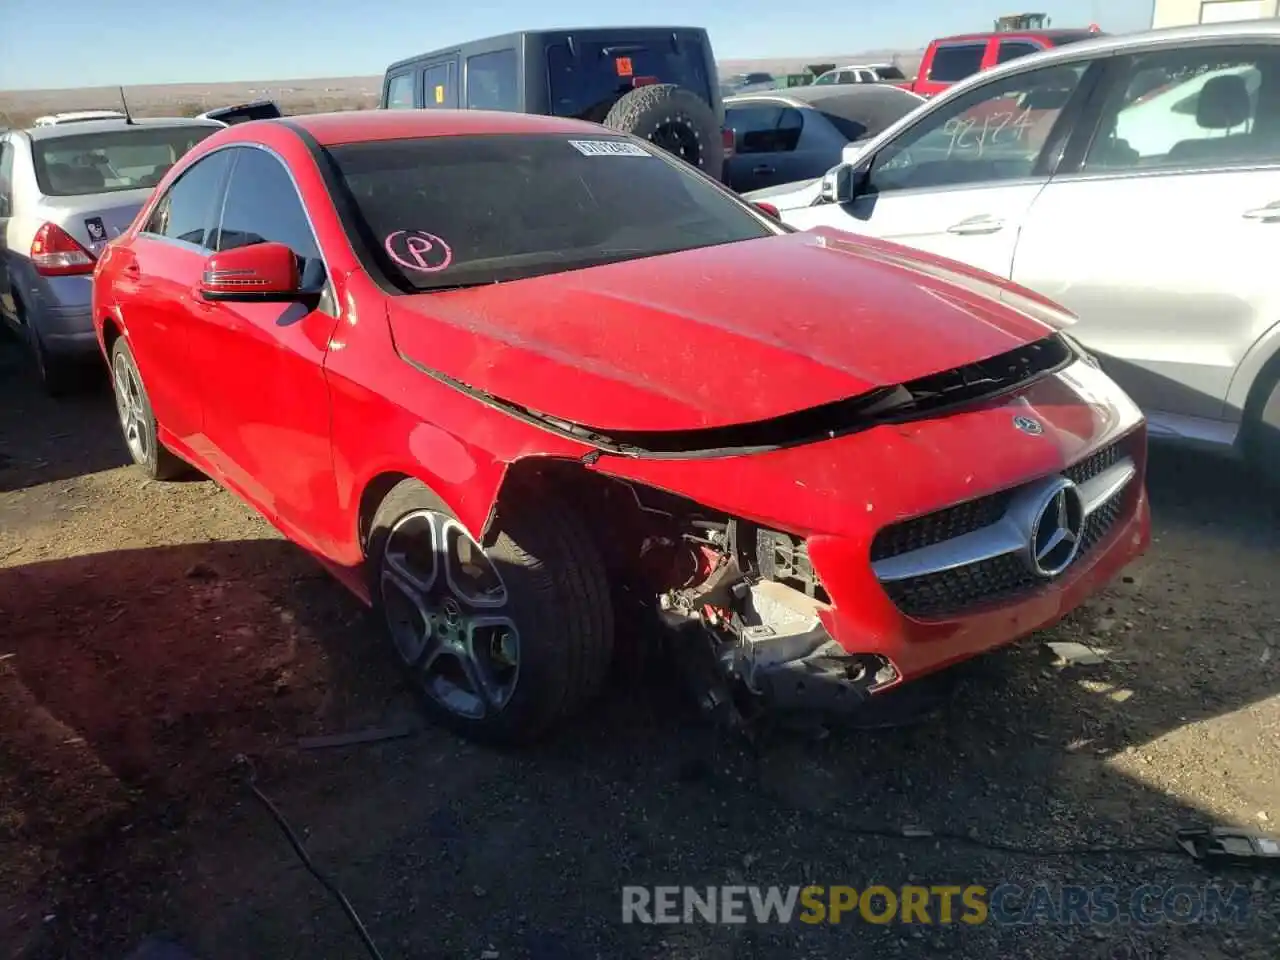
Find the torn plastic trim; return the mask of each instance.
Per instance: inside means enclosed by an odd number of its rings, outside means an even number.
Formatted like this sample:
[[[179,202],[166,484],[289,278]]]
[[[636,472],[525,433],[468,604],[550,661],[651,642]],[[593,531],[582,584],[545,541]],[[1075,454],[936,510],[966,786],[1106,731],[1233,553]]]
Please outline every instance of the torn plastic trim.
[[[865,393],[761,420],[725,426],[663,431],[609,431],[551,416],[502,398],[433,369],[398,350],[402,358],[416,370],[514,418],[595,448],[582,458],[589,463],[606,454],[638,459],[710,459],[765,453],[837,438],[881,426],[920,420],[1011,393],[1049,375],[1055,374],[1080,358],[1079,352],[1056,332],[1002,354],[896,385],[875,388]],[[1000,377],[994,370],[1004,365],[1025,367],[1018,376]]]

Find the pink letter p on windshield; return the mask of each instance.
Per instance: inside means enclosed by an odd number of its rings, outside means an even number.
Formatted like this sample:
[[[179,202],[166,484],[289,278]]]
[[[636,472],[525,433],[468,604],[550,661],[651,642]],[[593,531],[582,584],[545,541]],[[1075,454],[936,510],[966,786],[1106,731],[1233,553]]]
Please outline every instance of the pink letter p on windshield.
[[[450,247],[442,238],[424,231],[412,231],[398,230],[388,235],[384,242],[385,251],[397,264],[406,269],[417,272],[432,273],[446,269],[452,263],[453,253]]]

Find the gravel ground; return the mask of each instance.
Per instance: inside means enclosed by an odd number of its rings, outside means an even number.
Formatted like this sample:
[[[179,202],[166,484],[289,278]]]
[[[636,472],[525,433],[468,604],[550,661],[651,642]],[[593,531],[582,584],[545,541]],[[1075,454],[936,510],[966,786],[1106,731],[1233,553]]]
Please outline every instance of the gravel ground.
[[[147,483],[127,467],[104,388],[54,405],[36,394],[7,346],[0,351],[0,931],[0,945],[17,958],[120,957],[149,934],[174,936],[203,959],[364,956],[344,917],[249,793],[236,754],[253,756],[260,782],[354,904],[386,957],[588,960],[595,958],[843,958],[865,956],[1168,958],[1274,957],[1280,954],[1275,893],[1260,872],[1209,872],[1178,856],[1006,853],[964,842],[968,837],[1043,851],[1064,846],[1168,846],[1176,826],[1216,822],[1265,829],[1280,818],[1280,537],[1276,507],[1231,464],[1155,450],[1151,476],[1156,544],[1121,584],[1043,639],[1086,641],[1109,655],[1104,665],[1061,669],[1034,640],[970,666],[942,715],[904,731],[772,734],[753,756],[697,727],[661,682],[625,686],[556,741],[525,753],[491,753],[427,728],[400,739],[328,750],[299,750],[296,738],[417,720],[361,610],[306,557],[211,482]],[[737,884],[1114,885],[1121,903],[1143,885],[1245,884],[1252,904],[1243,923],[1017,924],[625,925],[620,922],[622,884]],[[896,840],[858,832],[927,827],[934,837]]]

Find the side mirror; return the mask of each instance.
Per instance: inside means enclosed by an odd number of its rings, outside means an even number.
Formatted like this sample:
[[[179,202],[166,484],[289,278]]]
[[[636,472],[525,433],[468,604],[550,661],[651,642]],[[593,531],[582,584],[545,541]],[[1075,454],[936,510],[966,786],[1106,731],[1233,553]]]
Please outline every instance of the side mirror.
[[[206,259],[200,289],[201,296],[208,301],[241,302],[293,302],[303,299],[297,257],[288,246],[275,242],[262,242],[215,253]]]
[[[865,183],[868,169],[864,166],[856,166],[846,163],[841,163],[827,172],[822,179],[820,197],[823,202],[846,204],[854,200]]]
[[[753,202],[752,206],[769,218],[776,220],[781,220],[781,214],[777,207],[771,204],[764,202]]]

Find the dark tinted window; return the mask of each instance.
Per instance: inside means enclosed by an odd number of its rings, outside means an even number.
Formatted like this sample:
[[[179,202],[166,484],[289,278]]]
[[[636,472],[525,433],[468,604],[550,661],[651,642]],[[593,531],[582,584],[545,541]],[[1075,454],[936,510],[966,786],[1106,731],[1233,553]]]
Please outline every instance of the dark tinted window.
[[[154,209],[144,229],[148,232],[212,249],[209,235],[212,226],[216,204],[221,198],[220,187],[230,159],[230,151],[222,150],[196,162],[175,181]]]
[[[726,108],[726,126],[734,132],[736,151],[743,154],[795,151],[803,128],[803,118],[800,111],[789,107],[761,104]]]
[[[401,290],[427,290],[511,280],[772,235],[744,205],[711,184],[684,163],[620,137],[587,135],[577,140],[563,136],[459,136],[342,145],[328,148],[354,201],[356,214],[345,223],[354,244],[388,281]]]
[[[839,133],[850,141],[858,140],[870,135],[867,125],[859,121],[830,113],[823,112],[823,116],[836,128]]]
[[[1004,63],[1021,57],[1040,52],[1043,48],[1033,43],[1026,41],[1000,41],[997,59],[997,63]]]
[[[47,196],[71,196],[115,192],[156,186],[174,163],[198,143],[222,127],[212,123],[177,127],[140,124],[103,132],[85,133],[38,139],[33,142],[33,158],[40,191]]]
[[[414,107],[413,84],[413,73],[407,73],[394,76],[388,81],[387,98],[387,107],[391,109],[410,109]]]
[[[318,269],[319,252],[297,190],[281,162],[263,150],[252,148],[237,148],[216,241],[216,249],[223,250],[270,241],[286,244],[298,257],[305,282],[309,270]]]
[[[575,117],[600,123],[616,101],[635,87],[637,79],[654,80],[659,83],[673,83],[689,89],[710,102],[711,90],[705,67],[705,56],[702,44],[685,39],[676,50],[668,40],[639,43],[624,38],[614,43],[575,43],[576,58],[565,44],[550,45],[547,51],[551,107],[553,115]]]
[[[928,79],[940,82],[957,82],[979,71],[987,44],[983,43],[944,45],[936,48]]]
[[[509,49],[473,56],[467,59],[466,78],[467,108],[474,109],[508,111],[518,111],[520,107],[517,84],[517,58],[514,50]]]
[[[424,105],[428,108],[455,108],[457,104],[455,65],[452,60],[427,66],[424,71]]]
[[[906,78],[902,71],[895,66],[889,65],[878,67],[876,71],[879,77],[883,80],[905,80]]]

